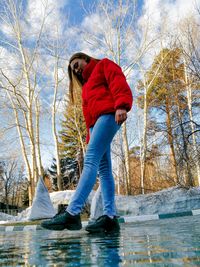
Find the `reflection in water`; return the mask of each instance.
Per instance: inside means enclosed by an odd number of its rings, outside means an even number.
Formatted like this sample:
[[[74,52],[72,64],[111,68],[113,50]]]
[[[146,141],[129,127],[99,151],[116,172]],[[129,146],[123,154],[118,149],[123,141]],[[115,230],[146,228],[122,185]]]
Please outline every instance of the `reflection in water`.
[[[85,240],[89,245],[90,243],[90,249],[89,253],[91,261],[94,267],[95,266],[121,266],[118,264],[122,261],[119,255],[120,239],[120,233],[116,233],[114,234],[109,234],[111,235],[103,234],[98,234],[95,236],[94,234],[86,236]]]
[[[63,238],[60,232],[55,239],[55,231],[54,234],[54,238],[49,237],[45,243],[38,246],[38,262],[41,262],[41,259],[43,259],[43,264],[60,264],[62,263],[67,266],[115,266],[117,267],[121,261],[119,254],[119,240],[120,234],[111,235],[101,234],[92,235],[86,234],[80,238],[78,234],[72,238]],[[29,264],[34,264],[35,260],[34,258],[34,262],[29,261]]]
[[[124,255],[123,259],[126,259],[126,263],[122,266],[165,266],[169,267],[174,266],[200,266],[200,220],[200,216],[195,217],[190,217],[171,219],[141,224],[127,225],[126,228],[126,235],[129,239],[125,242],[129,244],[124,250]],[[134,241],[131,237],[131,232],[135,230]]]
[[[11,233],[0,232],[0,266],[70,266],[95,266],[99,267],[138,266],[168,266],[200,266],[200,215],[193,217],[189,217],[134,224],[123,224],[120,234],[112,235],[107,235],[103,234],[97,235],[90,235],[83,231],[74,231],[76,232],[64,231],[60,232],[44,230],[32,232],[9,232]]]

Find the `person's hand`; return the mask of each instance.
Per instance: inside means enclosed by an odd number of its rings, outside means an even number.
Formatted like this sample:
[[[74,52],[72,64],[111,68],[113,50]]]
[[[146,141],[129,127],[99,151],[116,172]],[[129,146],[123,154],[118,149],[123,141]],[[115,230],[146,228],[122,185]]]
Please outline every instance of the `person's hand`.
[[[115,119],[116,123],[120,125],[121,124],[127,119],[127,113],[126,109],[117,109],[115,113]]]

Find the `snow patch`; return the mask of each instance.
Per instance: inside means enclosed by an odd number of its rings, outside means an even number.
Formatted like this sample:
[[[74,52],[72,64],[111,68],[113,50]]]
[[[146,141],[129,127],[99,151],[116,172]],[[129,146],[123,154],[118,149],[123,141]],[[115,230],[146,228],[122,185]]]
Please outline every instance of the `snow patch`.
[[[47,189],[44,183],[43,178],[40,177],[38,181],[35,195],[31,209],[29,220],[45,219],[52,218],[56,213],[51,201],[48,190]]]
[[[191,188],[189,189],[181,188],[177,186],[154,193],[144,195],[132,196],[128,196],[116,195],[116,204],[117,210],[119,215],[129,215],[136,216],[140,215],[161,214],[188,211],[193,210],[200,209],[200,187]],[[67,190],[66,191],[62,191],[50,193],[50,199],[53,206],[56,211],[59,204],[68,204],[75,190]],[[8,215],[4,213],[0,213],[0,224],[21,221],[28,221],[30,217],[32,207],[27,208],[27,209],[15,216]],[[102,206],[102,201],[98,191],[93,199],[95,191],[92,191],[87,202],[91,204],[93,198],[91,217],[96,217],[96,215],[100,216],[103,211]]]

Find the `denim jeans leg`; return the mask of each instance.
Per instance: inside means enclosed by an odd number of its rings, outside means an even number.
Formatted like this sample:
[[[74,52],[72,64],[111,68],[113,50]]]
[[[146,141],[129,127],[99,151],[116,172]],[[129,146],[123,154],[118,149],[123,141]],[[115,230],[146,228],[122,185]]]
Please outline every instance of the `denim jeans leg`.
[[[115,184],[114,179],[112,173],[112,167],[111,158],[110,145],[107,150],[104,154],[101,160],[99,167],[99,172],[101,191],[102,195],[103,207],[103,214],[105,215],[112,216],[116,215],[115,204]]]
[[[97,172],[99,168],[100,162],[103,156],[109,148],[113,138],[120,127],[115,121],[115,114],[106,114],[101,116],[100,116],[92,129],[90,140],[86,153],[84,161],[84,165],[82,173],[76,190],[68,206],[67,211],[74,215],[80,213],[96,181]],[[110,190],[105,188],[101,190]]]

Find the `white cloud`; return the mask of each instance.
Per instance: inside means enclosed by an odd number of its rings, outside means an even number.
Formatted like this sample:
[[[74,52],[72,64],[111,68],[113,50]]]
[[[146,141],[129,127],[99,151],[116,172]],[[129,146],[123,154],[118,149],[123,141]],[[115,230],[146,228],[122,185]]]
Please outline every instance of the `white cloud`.
[[[2,12],[0,20],[0,30],[3,34],[3,38],[7,41],[11,42],[16,40],[18,36],[18,22],[20,26],[21,36],[23,41],[28,41],[29,43],[38,37],[38,36],[42,27],[43,31],[42,32],[47,34],[50,38],[55,39],[62,36],[64,28],[66,18],[63,18],[62,8],[68,3],[68,0],[61,0],[57,1],[51,0],[27,0],[27,5],[20,10],[20,7],[17,14],[18,16],[16,24],[16,18],[13,12],[11,4],[8,2],[3,2],[2,7],[3,12]]]
[[[34,36],[38,34],[41,28],[43,20],[45,17],[44,30],[51,36],[60,35],[62,34],[64,21],[60,12],[62,7],[66,4],[68,0],[61,0],[57,1],[51,0],[27,0],[27,5],[24,11],[24,17],[22,14],[18,14],[19,16],[18,18],[20,22],[21,30],[28,35],[29,39]],[[4,1],[2,8],[4,12],[2,12],[3,19],[2,19],[0,24],[2,33],[7,36],[11,38],[17,34],[13,31],[17,29],[16,24],[12,23],[13,18],[15,19],[14,14],[12,10],[12,6],[8,3]]]
[[[43,19],[45,18],[45,30],[50,36],[54,36],[58,34],[61,35],[63,30],[63,21],[60,10],[66,3],[66,1],[64,0],[55,1],[53,0],[29,0],[28,3],[26,13],[26,18],[29,24],[29,32],[32,34],[37,33],[40,28],[42,24]]]
[[[145,0],[143,8],[143,12],[142,16],[138,19],[138,26],[140,27],[140,31],[144,33],[144,29],[148,29],[146,39],[148,41],[152,40],[156,40],[153,45],[146,58],[143,59],[145,66],[149,66],[151,63],[156,53],[158,53],[163,47],[167,47],[174,38],[174,40],[178,37],[180,41],[183,38],[180,32],[180,26],[183,21],[188,18],[192,17],[200,22],[200,17],[195,6],[200,4],[200,0],[178,0],[174,1],[168,0],[163,1],[161,0]]]
[[[14,37],[15,35],[14,30],[11,26],[11,25],[5,23],[1,23],[1,30],[3,34],[10,37]]]
[[[14,79],[16,76],[19,69],[20,61],[20,60],[17,54],[15,53],[10,52],[10,51],[3,47],[0,47],[0,67],[6,76],[7,74],[10,79]]]
[[[100,14],[95,13],[93,14],[92,14],[84,18],[86,19],[83,20],[82,27],[86,29],[87,29],[88,32],[94,32],[98,31],[98,32],[100,31],[101,32],[104,27],[103,26],[106,20],[105,18],[102,22],[102,20],[99,15]]]
[[[198,17],[197,11],[195,7],[197,2],[199,2],[200,4],[200,0],[178,0],[174,1],[168,0],[163,1],[161,0],[145,0],[144,6],[143,9],[143,14],[140,18],[138,23],[141,27],[147,24],[148,20],[151,31],[150,33],[156,36],[159,33],[164,30],[165,32],[176,33],[178,26],[179,23],[186,18],[192,16],[197,18]]]

